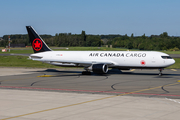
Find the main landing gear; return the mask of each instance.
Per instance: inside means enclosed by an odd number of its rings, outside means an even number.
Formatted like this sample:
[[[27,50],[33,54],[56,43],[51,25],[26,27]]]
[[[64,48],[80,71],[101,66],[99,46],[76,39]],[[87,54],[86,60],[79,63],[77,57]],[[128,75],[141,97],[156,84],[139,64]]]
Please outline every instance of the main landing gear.
[[[91,75],[92,73],[91,74],[90,69],[92,69],[90,65],[90,67],[88,66],[83,69],[86,71],[82,71],[82,75]]]
[[[164,69],[160,68],[159,71],[159,76],[162,76],[162,70]]]

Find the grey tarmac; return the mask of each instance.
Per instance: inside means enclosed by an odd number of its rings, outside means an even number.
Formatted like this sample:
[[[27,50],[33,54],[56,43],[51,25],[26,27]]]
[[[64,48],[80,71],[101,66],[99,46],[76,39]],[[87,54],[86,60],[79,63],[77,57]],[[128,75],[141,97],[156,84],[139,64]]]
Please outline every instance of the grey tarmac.
[[[90,120],[95,119],[104,119],[102,120],[111,119],[144,120],[151,120],[149,119],[158,120],[174,120],[180,118],[180,70],[172,69],[165,69],[163,72],[163,76],[158,76],[158,70],[141,70],[121,71],[114,69],[110,70],[108,74],[100,75],[95,74],[89,75],[81,75],[82,69],[36,69],[14,68],[0,68],[0,115],[0,119],[27,120],[42,120],[46,119],[57,120],[61,119],[66,120],[72,119],[77,120],[86,119]]]

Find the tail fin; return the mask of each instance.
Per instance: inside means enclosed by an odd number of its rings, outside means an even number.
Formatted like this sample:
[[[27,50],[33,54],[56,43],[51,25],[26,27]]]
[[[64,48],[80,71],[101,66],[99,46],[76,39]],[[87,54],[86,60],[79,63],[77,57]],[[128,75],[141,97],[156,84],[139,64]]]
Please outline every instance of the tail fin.
[[[37,33],[33,28],[32,26],[26,26],[27,31],[29,36],[29,39],[32,45],[32,47],[34,51],[34,53],[36,53],[48,51],[52,51],[46,44],[43,40]]]

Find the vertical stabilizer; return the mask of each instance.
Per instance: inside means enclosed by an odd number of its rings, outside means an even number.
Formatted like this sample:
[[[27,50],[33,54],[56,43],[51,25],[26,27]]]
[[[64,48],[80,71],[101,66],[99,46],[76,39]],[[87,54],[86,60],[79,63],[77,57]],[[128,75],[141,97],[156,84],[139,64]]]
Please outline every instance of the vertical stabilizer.
[[[29,36],[29,39],[32,45],[32,47],[34,51],[34,53],[36,53],[48,51],[52,51],[46,44],[43,40],[37,33],[33,28],[32,26],[26,26],[27,31]]]

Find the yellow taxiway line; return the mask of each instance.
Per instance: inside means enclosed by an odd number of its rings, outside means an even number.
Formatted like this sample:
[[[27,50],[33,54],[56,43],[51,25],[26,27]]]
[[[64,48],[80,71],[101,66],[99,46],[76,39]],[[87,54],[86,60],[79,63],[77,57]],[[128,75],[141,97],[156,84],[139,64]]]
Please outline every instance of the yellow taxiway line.
[[[178,71],[175,69],[170,69],[173,71]]]
[[[39,77],[53,77],[55,75],[39,75],[41,76],[36,76]]]

